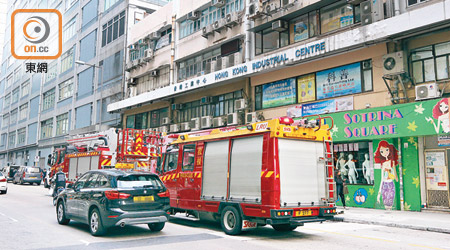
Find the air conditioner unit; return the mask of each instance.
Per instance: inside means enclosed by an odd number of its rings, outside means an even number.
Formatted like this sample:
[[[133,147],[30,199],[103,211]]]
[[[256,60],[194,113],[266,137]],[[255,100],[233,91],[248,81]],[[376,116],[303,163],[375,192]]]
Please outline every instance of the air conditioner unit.
[[[245,100],[246,99],[237,99],[239,100],[235,100],[235,110],[241,110],[246,108],[247,106]]]
[[[183,108],[183,104],[171,104],[171,109],[174,110],[181,110]]]
[[[136,59],[132,61],[132,63],[133,67],[137,67],[139,65],[140,61],[140,59]]]
[[[230,64],[229,57],[227,56],[225,56],[221,58],[222,62],[222,67],[220,68],[225,69],[231,66]]]
[[[248,8],[249,8],[248,13],[248,19],[249,19],[253,20],[261,16],[264,11],[263,9],[263,5],[261,1],[255,1],[251,3]]]
[[[206,38],[209,37],[207,36],[213,33],[213,28],[212,24],[210,24],[202,28],[202,36]]]
[[[210,128],[212,125],[212,116],[205,116],[201,117],[201,128]]]
[[[361,12],[361,24],[363,25],[367,25],[372,23],[373,22],[372,9],[372,0],[366,0],[368,1],[361,2],[360,6]]]
[[[158,31],[154,32],[151,32],[149,36],[150,40],[157,40],[161,37],[161,33]]]
[[[415,88],[416,96],[416,100],[420,100],[431,99],[436,98],[440,96],[440,92],[438,86],[434,81],[433,83],[429,83],[418,85]]]
[[[240,52],[236,52],[235,54],[234,52],[234,64],[235,66],[241,64],[242,62],[242,54]]]
[[[207,104],[211,103],[212,98],[209,96],[205,96],[201,98],[200,101],[200,105]]]
[[[265,13],[270,14],[268,15],[275,13],[279,8],[279,1],[273,1],[271,2],[267,2],[265,5]]]
[[[192,130],[200,130],[200,118],[198,117],[194,118],[192,118],[190,124],[191,131]]]
[[[159,76],[159,71],[158,70],[154,70],[150,72],[150,75],[153,77]]]
[[[227,20],[222,19],[218,19],[220,20],[216,20],[213,24],[212,23],[214,31],[215,31],[220,33],[220,29],[221,30],[225,28],[224,24],[225,26],[225,21]]]
[[[169,126],[162,126],[158,128],[158,132],[167,133],[169,132]]]
[[[180,124],[174,124],[170,125],[170,132],[179,132],[180,130]]]
[[[230,26],[237,25],[239,22],[239,16],[238,12],[234,12],[227,14],[225,18],[225,23],[227,26],[228,27],[232,27]]]
[[[288,8],[293,6],[297,0],[281,0],[281,7],[284,8]]]
[[[133,97],[137,95],[137,87],[133,86],[129,86],[129,97]]]
[[[222,69],[221,66],[221,62],[223,61],[212,60],[211,63],[211,72],[214,72]]]
[[[185,123],[181,123],[180,126],[180,131],[189,131],[191,129],[190,124],[190,122],[183,122]]]
[[[152,59],[154,54],[152,53],[154,53],[153,49],[146,49],[144,52],[144,61],[148,62],[149,61]]]
[[[256,112],[248,112],[250,113],[246,113],[245,120],[246,125],[248,123],[252,123],[257,122],[257,116]]]
[[[211,0],[211,6],[218,7],[216,8],[220,8],[224,6],[225,6],[225,0]]]
[[[241,112],[235,112],[227,115],[227,125],[239,125],[243,123],[243,116],[242,118],[243,113]]]
[[[372,68],[372,61],[370,60],[365,60],[367,61],[363,61],[362,66],[363,70],[367,70]]]
[[[198,11],[192,11],[187,14],[187,19],[192,20],[196,20],[200,18],[200,12]]]
[[[215,119],[214,117],[212,121],[213,123],[213,127],[221,127],[226,125],[226,121],[225,117],[215,117]]]
[[[406,57],[402,51],[398,52],[395,52],[390,54],[384,55],[382,59],[383,63],[383,69],[384,75],[393,75],[405,72],[406,58]]]
[[[288,23],[286,21],[282,20],[278,20],[272,23],[272,30],[274,30],[280,32],[284,31],[288,29]]]
[[[171,122],[170,121],[169,117],[163,117],[162,120],[162,125],[167,125]]]

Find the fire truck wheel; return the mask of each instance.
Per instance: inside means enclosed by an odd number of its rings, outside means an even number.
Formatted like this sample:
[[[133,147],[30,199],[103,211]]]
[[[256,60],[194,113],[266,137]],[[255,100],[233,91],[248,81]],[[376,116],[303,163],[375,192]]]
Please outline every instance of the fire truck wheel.
[[[221,226],[224,232],[229,235],[237,235],[241,233],[242,231],[242,218],[239,212],[235,207],[231,206],[227,206],[222,210],[221,217]]]
[[[68,224],[70,220],[67,217],[66,219],[65,210],[64,202],[62,201],[61,200],[58,204],[57,209],[57,219],[58,223],[62,225],[66,225]]]
[[[275,229],[273,230],[284,232],[288,231],[292,231],[296,229],[297,227],[298,226],[293,226],[289,224],[279,224],[277,225],[273,225],[271,226]]]
[[[165,224],[166,223],[162,222],[160,223],[149,223],[148,226],[150,230],[156,232],[160,231],[164,228]]]
[[[91,212],[89,218],[89,227],[90,231],[93,236],[100,236],[104,234],[105,234],[106,231],[105,228],[102,223],[100,214],[97,208],[93,208]]]

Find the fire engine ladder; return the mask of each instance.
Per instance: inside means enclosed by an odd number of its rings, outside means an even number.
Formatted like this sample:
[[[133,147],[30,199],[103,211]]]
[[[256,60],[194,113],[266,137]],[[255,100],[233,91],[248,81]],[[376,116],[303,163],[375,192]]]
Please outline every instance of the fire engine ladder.
[[[335,190],[334,171],[333,156],[334,158],[333,146],[332,141],[328,140],[324,140],[324,154],[326,173],[326,184],[327,194],[329,195],[328,200],[329,203],[334,203],[335,201],[336,195]]]

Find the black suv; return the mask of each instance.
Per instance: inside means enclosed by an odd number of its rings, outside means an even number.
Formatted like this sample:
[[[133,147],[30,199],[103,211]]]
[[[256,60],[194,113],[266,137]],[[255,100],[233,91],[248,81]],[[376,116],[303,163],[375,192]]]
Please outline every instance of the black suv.
[[[151,173],[135,172],[127,172],[116,170],[92,170],[81,176],[73,185],[69,184],[67,189],[60,193],[57,199],[57,203],[56,210],[58,223],[66,225],[71,219],[88,224],[92,235],[96,236],[103,235],[108,227],[129,225],[136,224],[147,224],[152,231],[158,231],[162,230],[169,216],[167,212],[170,208],[169,201],[169,192],[165,187],[157,175]]]

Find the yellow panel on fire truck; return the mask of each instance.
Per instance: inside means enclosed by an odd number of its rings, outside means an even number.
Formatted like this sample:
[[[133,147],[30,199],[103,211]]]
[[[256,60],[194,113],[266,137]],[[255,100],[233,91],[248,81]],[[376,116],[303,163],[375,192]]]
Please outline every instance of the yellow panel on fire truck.
[[[91,152],[79,152],[66,155],[69,158],[78,157],[82,157],[95,156],[100,155],[100,152],[98,151],[95,151]]]
[[[316,126],[302,126],[296,125],[291,118],[285,117],[287,118],[278,118],[274,119],[231,128],[220,128],[211,130],[210,133],[203,133],[200,131],[196,133],[181,134],[173,143],[174,144],[221,138],[255,134],[270,131],[270,137],[290,138],[304,140],[318,141],[331,140],[331,136],[329,130],[330,127],[326,124],[323,124],[323,121],[319,120]],[[290,120],[283,120],[288,119]]]
[[[133,169],[134,167],[134,163],[116,163],[115,168],[124,169]]]

